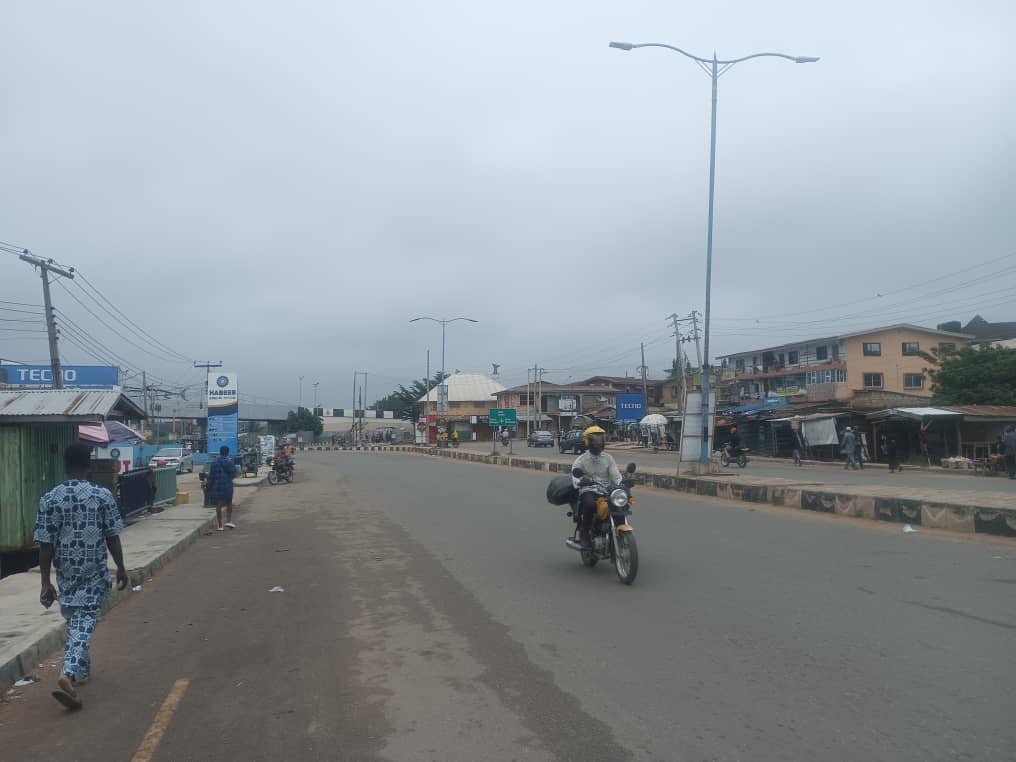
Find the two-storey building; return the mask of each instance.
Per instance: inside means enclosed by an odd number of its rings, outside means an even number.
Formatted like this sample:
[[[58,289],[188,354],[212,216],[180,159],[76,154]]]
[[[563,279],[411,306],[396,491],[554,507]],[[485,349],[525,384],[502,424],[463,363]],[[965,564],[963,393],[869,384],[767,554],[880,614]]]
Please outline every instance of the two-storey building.
[[[818,338],[732,354],[721,357],[734,372],[731,398],[734,402],[765,398],[776,395],[809,402],[848,401],[857,394],[878,392],[925,398],[932,396],[926,370],[929,364],[923,355],[934,348],[951,347],[967,343],[970,335],[907,324],[896,325]]]

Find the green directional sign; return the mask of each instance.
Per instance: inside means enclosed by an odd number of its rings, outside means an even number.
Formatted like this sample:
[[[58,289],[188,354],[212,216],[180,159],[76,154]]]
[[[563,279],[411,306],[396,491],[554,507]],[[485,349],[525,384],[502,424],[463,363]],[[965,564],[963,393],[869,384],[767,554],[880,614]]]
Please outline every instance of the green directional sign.
[[[489,410],[489,425],[492,427],[517,427],[517,411],[513,408],[493,408]]]

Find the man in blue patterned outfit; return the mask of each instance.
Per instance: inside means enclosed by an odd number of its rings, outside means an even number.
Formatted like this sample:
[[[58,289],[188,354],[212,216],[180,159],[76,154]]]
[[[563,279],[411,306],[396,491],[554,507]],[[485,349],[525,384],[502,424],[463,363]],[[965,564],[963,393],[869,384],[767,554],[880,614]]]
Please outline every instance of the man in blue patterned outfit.
[[[40,546],[41,602],[47,609],[58,597],[51,581],[51,569],[55,565],[61,612],[67,622],[67,635],[62,672],[52,696],[68,708],[81,708],[76,688],[88,680],[90,673],[89,647],[105,598],[112,587],[107,565],[107,548],[114,559],[118,590],[126,588],[128,581],[119,535],[123,528],[120,512],[109,490],[87,481],[91,458],[91,447],[79,443],[68,446],[64,454],[65,471],[68,479],[42,497],[33,536]]]
[[[220,448],[220,456],[211,463],[207,483],[208,498],[216,505],[217,530],[222,532],[224,527],[235,530],[236,526],[232,520],[233,480],[237,474],[237,470],[229,453],[229,447],[223,444]],[[226,511],[226,521],[223,525],[223,507]]]

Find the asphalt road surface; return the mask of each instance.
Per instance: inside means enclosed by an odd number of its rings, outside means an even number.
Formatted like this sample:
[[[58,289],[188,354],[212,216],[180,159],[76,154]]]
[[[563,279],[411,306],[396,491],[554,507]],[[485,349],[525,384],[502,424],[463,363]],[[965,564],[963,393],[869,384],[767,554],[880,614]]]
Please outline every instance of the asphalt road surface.
[[[70,714],[49,697],[54,668],[38,670],[44,682],[19,690],[20,698],[0,707],[0,746],[5,760],[148,760],[897,760],[1012,759],[1016,756],[1014,638],[1016,634],[1016,542],[957,539],[925,530],[904,535],[897,526],[640,490],[634,518],[642,565],[634,586],[622,586],[606,564],[587,570],[563,543],[569,521],[543,498],[546,474],[396,454],[321,452],[300,455],[297,484],[265,488],[238,512],[238,530],[203,537],[100,623],[93,648],[94,680],[81,690],[86,708]]]
[[[810,464],[796,467],[789,463],[773,462],[754,459],[749,455],[749,465],[743,470],[735,465],[721,470],[725,473],[741,479],[756,476],[789,479],[811,483],[845,485],[889,485],[901,487],[924,488],[931,486],[949,490],[976,492],[1008,492],[1016,496],[1016,482],[1002,476],[984,477],[969,473],[949,472],[905,467],[901,473],[889,473],[886,468],[872,467],[856,470],[845,470],[842,464]],[[671,470],[676,468],[678,454],[638,449],[612,451],[618,462],[636,462],[640,467],[656,470]],[[572,462],[576,456],[572,454],[560,454],[558,448],[529,448],[524,441],[512,443],[515,456]],[[491,451],[491,443],[471,442],[460,445],[464,449],[487,453]],[[504,448],[498,446],[498,453],[505,453]]]

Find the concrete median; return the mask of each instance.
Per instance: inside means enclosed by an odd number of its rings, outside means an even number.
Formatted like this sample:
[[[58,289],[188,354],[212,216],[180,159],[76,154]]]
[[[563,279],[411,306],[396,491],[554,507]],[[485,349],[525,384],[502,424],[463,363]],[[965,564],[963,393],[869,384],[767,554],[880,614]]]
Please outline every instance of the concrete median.
[[[746,502],[768,504],[854,518],[859,518],[931,528],[961,533],[1016,537],[1016,503],[1011,496],[1003,493],[961,493],[935,489],[918,490],[876,485],[861,487],[834,485],[824,488],[816,484],[773,478],[760,478],[754,482],[734,481],[720,477],[682,476],[643,469],[635,473],[635,483],[659,489]],[[398,452],[430,457],[440,457],[512,468],[562,473],[569,471],[569,464],[529,457],[410,445],[364,445],[341,447],[336,450]]]

